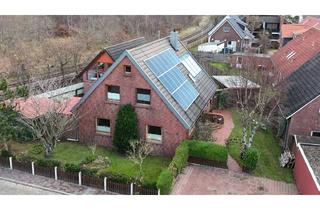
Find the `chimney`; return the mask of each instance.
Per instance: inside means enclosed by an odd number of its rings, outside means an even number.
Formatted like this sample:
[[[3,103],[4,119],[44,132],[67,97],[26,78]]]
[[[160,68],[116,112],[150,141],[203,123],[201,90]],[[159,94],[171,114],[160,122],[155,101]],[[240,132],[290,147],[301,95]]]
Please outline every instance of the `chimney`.
[[[174,30],[170,32],[170,42],[171,46],[176,50],[174,51],[178,51],[179,50],[178,43],[178,32],[176,32],[175,28]]]

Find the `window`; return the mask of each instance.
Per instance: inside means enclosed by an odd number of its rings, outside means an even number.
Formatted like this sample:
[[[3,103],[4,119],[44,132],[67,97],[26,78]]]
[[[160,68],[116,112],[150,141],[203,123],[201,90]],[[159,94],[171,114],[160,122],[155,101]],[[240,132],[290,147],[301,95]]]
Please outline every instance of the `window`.
[[[120,87],[118,86],[113,86],[109,85],[111,86],[107,86],[107,99],[110,100],[118,100],[119,102],[120,98]]]
[[[312,131],[311,134],[311,136],[318,137],[320,137],[320,131]]]
[[[129,65],[124,65],[124,72],[126,75],[130,75],[131,73],[131,66]]]
[[[93,69],[90,69],[88,72],[88,80],[92,80],[90,81],[97,80],[98,79],[98,75],[97,70]]]
[[[106,133],[110,133],[110,120],[106,119],[97,118],[96,125],[96,130],[97,132]]]
[[[80,97],[82,97],[84,94],[84,88],[78,88],[80,89],[76,89],[75,92],[75,96]]]
[[[161,127],[153,126],[148,125],[147,128],[147,139],[150,140],[161,141],[162,139],[162,134]]]
[[[228,45],[231,45],[233,43],[230,41],[228,41]]]
[[[258,65],[258,68],[256,69],[261,70],[266,70],[266,67],[263,65]]]
[[[223,31],[227,33],[230,32],[230,27],[228,26],[224,26],[223,29]]]
[[[146,104],[150,104],[151,100],[151,91],[146,89],[137,89],[137,99],[136,97],[137,103]]]

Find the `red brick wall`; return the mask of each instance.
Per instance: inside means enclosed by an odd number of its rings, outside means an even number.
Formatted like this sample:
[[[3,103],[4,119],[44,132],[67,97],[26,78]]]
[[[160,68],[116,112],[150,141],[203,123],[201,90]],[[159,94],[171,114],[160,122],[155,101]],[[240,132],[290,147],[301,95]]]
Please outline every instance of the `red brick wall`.
[[[90,65],[85,68],[88,70],[91,68],[91,67],[100,62],[106,63],[110,63],[110,64],[114,63],[114,62],[110,56],[105,52],[100,52],[94,60]],[[87,73],[88,71],[85,71],[82,76],[82,77],[84,84],[84,94],[89,89],[94,82],[95,81],[89,81],[87,75],[88,77]],[[107,68],[107,66],[105,66],[105,71]]]
[[[289,127],[289,134],[292,135],[294,134],[299,135],[305,135],[310,136],[311,132],[311,131],[320,130],[320,116],[319,112],[320,106],[320,97],[319,97],[294,115],[292,116]]]
[[[152,89],[148,83],[131,63],[129,59],[125,58],[104,81],[81,106],[79,109],[80,113],[80,142],[85,143],[94,142],[100,145],[104,145],[112,147],[112,137],[114,130],[116,117],[120,104],[132,104],[135,108],[138,118],[139,124],[140,136],[145,140],[146,130],[146,125],[158,126],[162,127],[162,143],[160,144],[152,143],[155,154],[168,155],[173,155],[176,147],[179,143],[188,136],[188,132],[173,114],[166,106],[158,95]],[[111,123],[111,136],[107,136],[96,133],[95,123],[97,117],[110,119]],[[151,106],[136,104],[136,88],[151,89]],[[106,85],[116,85],[120,86],[120,103],[110,102],[106,101],[105,91]],[[131,65],[132,72],[130,77],[124,75],[123,65]]]
[[[296,147],[295,150],[295,160],[294,175],[296,183],[296,185],[300,194],[307,195],[320,195],[320,192],[319,192],[308,168],[306,163],[303,158],[301,151],[299,151],[299,147]]]
[[[215,33],[210,36],[210,41],[213,42],[214,40],[218,40],[222,41],[226,39],[228,41],[225,43],[225,47],[227,46],[227,42],[230,41],[236,41],[240,40],[241,41],[241,39],[234,29],[231,26],[228,22],[225,22]],[[226,26],[230,27],[230,31],[228,32],[224,32],[223,29]],[[237,51],[240,50],[240,42],[238,43],[237,44]]]

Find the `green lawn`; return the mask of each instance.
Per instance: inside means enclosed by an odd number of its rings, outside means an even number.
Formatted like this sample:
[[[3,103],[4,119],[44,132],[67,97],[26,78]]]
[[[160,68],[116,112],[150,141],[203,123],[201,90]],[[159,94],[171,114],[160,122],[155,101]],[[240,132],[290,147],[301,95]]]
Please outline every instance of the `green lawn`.
[[[97,147],[95,155],[99,156],[108,157],[110,161],[110,165],[101,170],[115,174],[121,174],[131,178],[135,177],[138,173],[138,166],[135,164],[125,156],[121,155],[115,151],[108,149],[104,147]],[[68,142],[59,142],[52,155],[50,158],[56,160],[60,161],[64,164],[68,163],[79,164],[87,157],[92,155],[92,152],[88,146],[82,145],[78,143]],[[144,185],[155,186],[158,178],[162,170],[168,166],[171,160],[170,158],[157,156],[150,156],[145,159],[143,166],[144,178]],[[24,153],[28,154],[36,158],[42,158],[44,154],[36,155],[32,155],[31,151],[33,147],[36,143],[21,143],[13,141],[11,143],[12,150],[15,154]]]
[[[224,75],[237,75],[239,74],[239,70],[237,69],[231,68],[229,63],[219,62],[211,62],[210,65],[212,65],[215,69],[219,70],[220,73]]]
[[[279,164],[279,157],[281,152],[279,144],[279,141],[273,134],[270,130],[265,131],[259,130],[254,138],[253,147],[257,149],[260,153],[260,157],[257,168],[253,171],[253,175],[270,178],[270,179],[288,182],[291,183],[293,182],[292,170],[287,168],[281,168]],[[231,109],[234,124],[234,128],[230,136],[230,139],[240,139],[241,137],[242,128],[239,115],[235,109]],[[237,162],[241,164],[240,155],[240,143],[239,141],[236,143],[228,145],[229,153]]]

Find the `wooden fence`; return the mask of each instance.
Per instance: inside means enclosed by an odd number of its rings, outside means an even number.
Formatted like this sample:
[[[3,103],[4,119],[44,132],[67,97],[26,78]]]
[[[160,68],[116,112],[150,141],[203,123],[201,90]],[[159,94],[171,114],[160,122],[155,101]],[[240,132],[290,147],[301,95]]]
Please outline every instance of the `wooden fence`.
[[[78,172],[67,172],[57,167],[45,167],[34,164],[34,162],[20,162],[12,158],[8,158],[0,157],[0,166],[23,171],[26,172],[31,173],[34,175],[38,175],[57,179],[62,180],[80,185],[83,185],[96,188],[103,189],[106,191],[113,192],[118,194],[131,195],[157,195],[161,193],[156,189],[139,186],[132,183],[120,183],[113,180],[108,180],[108,178],[104,178],[93,176],[83,175]]]

